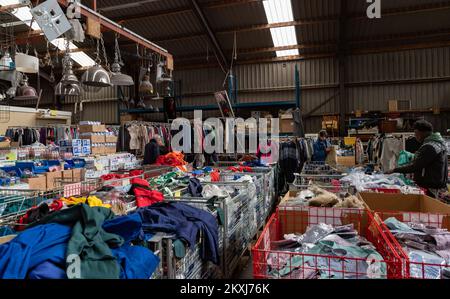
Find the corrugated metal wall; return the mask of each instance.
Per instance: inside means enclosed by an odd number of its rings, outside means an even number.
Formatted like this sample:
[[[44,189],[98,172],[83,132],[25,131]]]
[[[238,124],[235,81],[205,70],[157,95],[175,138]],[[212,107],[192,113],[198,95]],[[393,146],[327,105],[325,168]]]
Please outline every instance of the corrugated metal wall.
[[[346,66],[347,74],[345,80],[348,91],[349,112],[357,110],[388,110],[388,100],[410,100],[413,109],[428,109],[434,107],[450,107],[450,47],[375,54],[354,55],[347,58]],[[295,85],[294,73],[295,65],[299,66],[302,88],[301,102],[306,114],[318,105],[331,97],[338,91],[339,71],[337,59],[333,58],[324,58],[303,61],[282,63],[269,63],[249,65],[240,65],[235,68],[235,74],[238,80],[238,99],[240,103],[259,102],[282,102],[295,100]],[[224,88],[223,83],[226,75],[219,69],[204,69],[202,70],[182,70],[175,73],[176,79],[182,81],[184,95],[182,101],[183,106],[198,106],[215,104],[213,93]],[[325,105],[315,112],[305,125],[308,132],[316,132],[321,126],[319,115],[330,113],[339,113],[339,95],[334,100]],[[448,128],[449,114],[443,114],[439,116],[429,117],[440,131]],[[218,115],[218,111],[207,113],[213,115]]]
[[[348,90],[349,112],[357,110],[387,110],[389,100],[411,100],[413,109],[427,109],[433,107],[450,107],[450,47],[439,48],[375,54],[354,55],[347,58],[346,67],[347,72],[346,85]],[[295,66],[299,66],[302,88],[301,100],[305,114],[338,92],[339,72],[337,58],[323,58],[302,61],[269,63],[235,66],[234,73],[238,80],[238,99],[239,103],[264,102],[295,102],[295,84],[294,74]],[[194,70],[175,70],[175,80],[182,81],[182,106],[193,107],[208,105],[215,105],[214,92],[224,89],[225,74],[218,68],[206,68]],[[100,103],[85,103],[82,120],[99,120],[106,123],[117,123],[117,90],[112,88],[105,89],[98,93],[83,93],[82,100],[91,102],[104,101]],[[315,132],[320,129],[320,115],[324,114],[339,113],[339,95],[336,98],[316,111],[305,125],[308,132]],[[440,116],[428,116],[441,131],[448,128],[450,122],[448,113]],[[204,117],[219,116],[219,111],[203,111]],[[72,110],[75,99],[66,99],[67,110]],[[183,117],[192,117],[192,113],[184,112]],[[253,110],[268,110],[263,108]],[[153,115],[159,119],[160,115]],[[243,113],[241,108],[238,113]]]

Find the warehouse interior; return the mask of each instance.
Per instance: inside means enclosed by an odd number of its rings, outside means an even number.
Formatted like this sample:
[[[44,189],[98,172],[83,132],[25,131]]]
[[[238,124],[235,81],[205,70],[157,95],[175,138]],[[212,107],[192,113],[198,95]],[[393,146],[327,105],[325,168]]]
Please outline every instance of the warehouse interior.
[[[450,49],[450,0],[0,0],[0,278],[5,279],[272,279],[450,279],[450,231]],[[80,271],[68,272],[74,264],[65,260],[74,254],[80,261]],[[49,243],[41,249],[24,240]],[[228,120],[233,120],[232,130],[223,134]],[[23,251],[14,246],[20,242],[28,244]],[[89,230],[97,235],[91,241]],[[92,266],[90,259],[102,266]]]

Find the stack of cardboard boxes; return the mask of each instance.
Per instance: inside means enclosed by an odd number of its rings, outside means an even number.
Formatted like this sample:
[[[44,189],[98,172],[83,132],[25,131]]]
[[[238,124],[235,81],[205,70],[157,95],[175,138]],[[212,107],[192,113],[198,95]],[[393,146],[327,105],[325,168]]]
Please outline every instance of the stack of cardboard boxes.
[[[71,184],[78,183],[84,181],[85,171],[84,169],[74,169],[70,170],[58,171],[50,172],[31,178],[21,180],[28,185],[30,190],[49,191],[61,188],[63,184]]]
[[[110,135],[105,125],[80,125],[79,128],[80,135],[83,140],[89,140],[91,147],[91,153],[94,155],[104,155],[116,153],[116,145],[118,140],[118,136]]]

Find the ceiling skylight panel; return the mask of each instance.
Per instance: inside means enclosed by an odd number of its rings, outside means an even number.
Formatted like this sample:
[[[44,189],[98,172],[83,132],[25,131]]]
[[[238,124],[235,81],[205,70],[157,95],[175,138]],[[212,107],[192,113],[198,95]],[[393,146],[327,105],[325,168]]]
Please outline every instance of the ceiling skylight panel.
[[[292,49],[294,50],[286,50],[280,51],[276,51],[277,57],[290,56],[295,56],[299,55],[299,51],[296,49]]]
[[[277,23],[288,22],[294,21],[292,6],[291,0],[264,0],[263,3],[264,8],[269,24]],[[295,26],[286,26],[284,27],[271,28],[270,30],[274,46],[276,47],[291,46],[298,45],[297,40]],[[288,56],[299,55],[298,49],[294,49],[290,50],[276,51],[276,55],[279,57],[284,56]]]
[[[263,3],[267,18],[269,24],[282,22],[286,22],[293,21],[293,14],[291,0],[265,0]]]

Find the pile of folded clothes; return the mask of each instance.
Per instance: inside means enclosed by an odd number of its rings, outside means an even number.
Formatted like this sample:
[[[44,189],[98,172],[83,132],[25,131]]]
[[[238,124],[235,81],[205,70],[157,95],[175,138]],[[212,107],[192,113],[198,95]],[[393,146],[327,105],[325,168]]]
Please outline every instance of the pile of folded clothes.
[[[337,194],[329,192],[314,185],[311,185],[308,189],[300,192],[296,198],[292,198],[282,204],[293,206],[302,206],[321,207],[348,208],[363,209],[365,208],[363,203],[357,196],[351,195],[347,193]]]
[[[378,253],[375,247],[355,230],[353,224],[336,227],[321,223],[321,224],[310,226],[303,235],[298,235],[294,234],[284,235],[284,240],[276,241],[271,243],[271,248],[276,251],[268,255],[267,263],[269,267],[268,272],[269,277],[285,279],[375,279],[386,278],[387,268],[382,256]]]
[[[373,174],[369,175],[362,171],[356,170],[355,171],[344,177],[340,181],[345,184],[349,184],[355,187],[358,192],[363,192],[378,189],[395,189],[404,194],[423,194],[422,190],[416,186],[413,182],[407,179],[402,175],[396,174],[389,175],[381,174]]]
[[[437,279],[450,279],[450,232],[446,229],[437,228],[419,223],[404,223],[394,218],[390,218],[384,221],[386,225],[407,254],[411,263],[410,266],[410,278]]]

